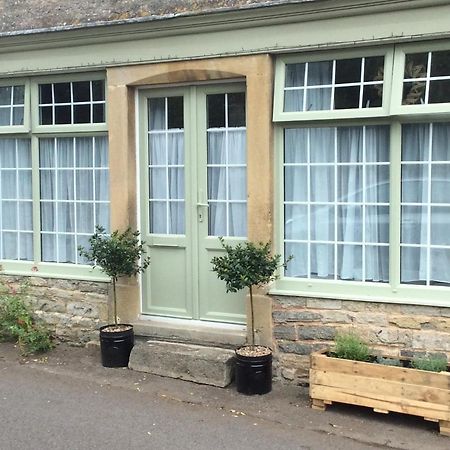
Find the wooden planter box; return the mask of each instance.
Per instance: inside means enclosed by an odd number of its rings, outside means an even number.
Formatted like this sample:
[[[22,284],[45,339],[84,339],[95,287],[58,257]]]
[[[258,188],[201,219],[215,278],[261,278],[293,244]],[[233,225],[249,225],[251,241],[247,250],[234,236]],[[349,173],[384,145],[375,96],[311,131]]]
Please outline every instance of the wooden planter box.
[[[311,354],[310,385],[310,394],[313,409],[325,410],[326,406],[335,402],[370,407],[376,412],[382,413],[397,412],[419,416],[427,420],[439,423],[441,434],[450,436],[450,372],[442,372],[438,373],[408,368],[389,366],[367,362],[363,362],[341,359],[327,356],[325,350]]]

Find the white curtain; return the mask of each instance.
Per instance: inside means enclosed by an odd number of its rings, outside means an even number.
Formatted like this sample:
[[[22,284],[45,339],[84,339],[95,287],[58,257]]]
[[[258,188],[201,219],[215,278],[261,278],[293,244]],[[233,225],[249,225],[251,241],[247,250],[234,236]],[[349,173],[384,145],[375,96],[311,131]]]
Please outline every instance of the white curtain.
[[[208,130],[208,193],[209,215],[209,236],[234,236],[245,237],[247,233],[247,187],[246,164],[246,131],[242,129],[232,129]]]
[[[96,225],[100,225],[109,230],[109,183],[107,145],[107,137],[82,137],[78,138],[56,138],[40,140],[40,178],[41,200],[42,260],[46,261],[75,263],[79,262],[77,245],[87,246],[88,237],[94,233]]]
[[[149,133],[149,159],[150,197],[150,232],[157,234],[185,234],[185,184],[184,161],[184,133],[180,131],[171,131],[165,132]],[[154,112],[157,123],[162,114],[157,108]],[[164,103],[160,106],[164,109]]]
[[[331,87],[320,87],[318,86],[331,85],[332,81],[332,73],[333,61],[318,62],[308,63],[306,73],[306,84],[305,81],[304,64],[287,65],[286,70],[286,87],[298,87],[299,89],[291,89],[285,90],[285,98],[284,111],[288,112],[293,111],[306,111],[327,110],[331,109]],[[304,99],[306,94],[305,106]]]
[[[345,127],[335,128],[285,129],[285,247],[286,255],[292,254],[294,258],[288,265],[287,276],[333,278],[347,280],[388,281],[389,263],[388,248],[377,244],[388,243],[389,220],[388,207],[377,204],[389,203],[388,128],[382,127]],[[363,275],[363,244],[365,255],[365,272]],[[375,205],[363,207],[364,197],[366,202]],[[365,185],[363,185],[363,171],[365,171]],[[363,240],[363,227],[366,234]],[[363,155],[365,147],[365,166]]]
[[[33,261],[32,214],[32,191],[31,168],[31,144],[29,139],[2,139],[0,141],[0,198],[1,238],[0,243],[2,259],[23,260]]]
[[[450,211],[450,199],[448,195],[450,184],[450,124],[412,124],[403,126],[402,165],[402,216],[401,239],[402,244],[401,261],[401,281],[409,283],[450,283],[450,236],[448,230]],[[441,248],[436,248],[432,246],[448,246]],[[431,180],[428,179],[431,172]]]

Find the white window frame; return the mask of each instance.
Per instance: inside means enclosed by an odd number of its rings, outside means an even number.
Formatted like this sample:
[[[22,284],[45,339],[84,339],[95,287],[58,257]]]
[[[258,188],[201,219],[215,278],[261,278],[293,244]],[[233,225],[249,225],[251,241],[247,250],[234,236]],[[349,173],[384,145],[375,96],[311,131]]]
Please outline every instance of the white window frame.
[[[276,62],[274,105],[273,119],[275,123],[275,175],[274,179],[275,203],[275,214],[277,229],[274,240],[278,251],[285,258],[290,255],[284,255],[284,176],[283,172],[284,128],[317,126],[321,127],[369,125],[390,125],[390,211],[389,242],[389,282],[385,283],[297,278],[284,277],[283,271],[280,271],[280,279],[273,284],[270,293],[278,295],[299,295],[309,297],[382,302],[450,307],[450,287],[403,284],[400,281],[401,189],[401,151],[402,139],[401,124],[421,123],[450,122],[450,103],[421,105],[402,105],[404,63],[406,54],[450,49],[450,41],[434,43],[429,42],[402,45],[381,50],[364,49],[353,52],[343,51],[318,53],[310,55],[280,57]],[[383,93],[383,106],[379,108],[326,111],[296,112],[283,113],[284,99],[284,76],[286,63],[328,60],[355,57],[380,55],[385,54],[385,75]]]

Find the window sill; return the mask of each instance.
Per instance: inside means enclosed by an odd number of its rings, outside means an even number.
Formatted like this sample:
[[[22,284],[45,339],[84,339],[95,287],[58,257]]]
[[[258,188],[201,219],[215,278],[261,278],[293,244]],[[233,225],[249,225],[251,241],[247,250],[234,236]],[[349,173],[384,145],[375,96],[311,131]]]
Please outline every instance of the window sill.
[[[446,288],[435,286],[421,286],[401,285],[395,288],[387,284],[350,282],[342,281],[307,281],[284,278],[279,280],[273,285],[269,291],[269,295],[286,296],[292,296],[367,302],[440,307],[445,307],[450,308],[450,288]]]

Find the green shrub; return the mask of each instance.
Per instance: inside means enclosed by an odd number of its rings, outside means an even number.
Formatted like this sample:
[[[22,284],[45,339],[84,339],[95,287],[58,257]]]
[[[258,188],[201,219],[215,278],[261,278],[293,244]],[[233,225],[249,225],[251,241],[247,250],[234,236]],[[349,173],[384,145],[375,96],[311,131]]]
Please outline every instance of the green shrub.
[[[335,349],[334,347],[333,355],[338,358],[359,361],[369,361],[371,354],[370,350],[368,346],[360,337],[355,334],[351,333],[343,333],[337,335],[335,339]]]
[[[24,302],[22,298],[23,293],[6,293],[4,292],[0,294],[0,340],[5,341],[13,341],[17,342],[22,354],[45,352],[52,348],[52,344],[50,332],[44,327],[36,323],[29,308]]]
[[[436,356],[427,356],[425,357],[418,357],[414,358],[411,362],[411,367],[421,370],[436,372],[446,371],[448,363],[446,357]]]

